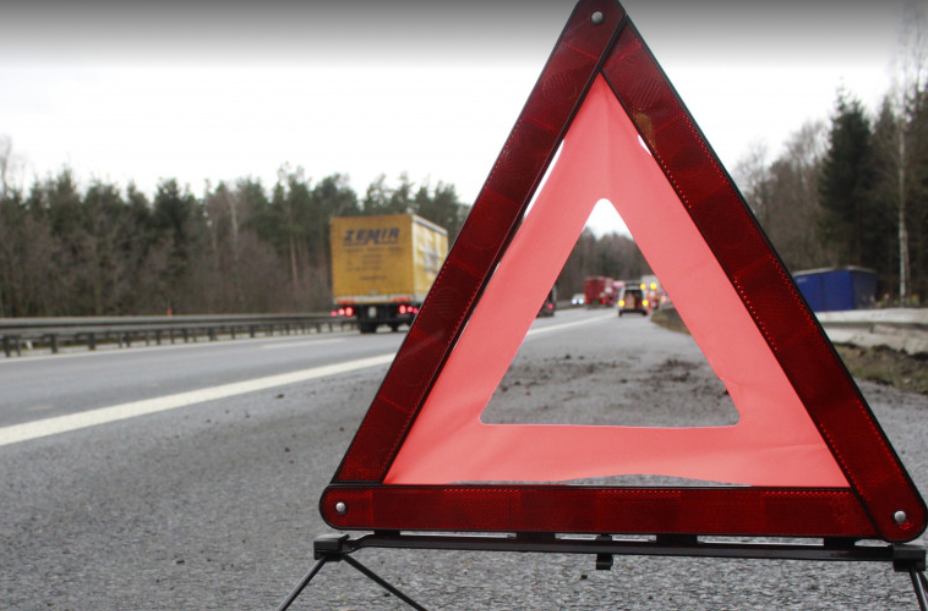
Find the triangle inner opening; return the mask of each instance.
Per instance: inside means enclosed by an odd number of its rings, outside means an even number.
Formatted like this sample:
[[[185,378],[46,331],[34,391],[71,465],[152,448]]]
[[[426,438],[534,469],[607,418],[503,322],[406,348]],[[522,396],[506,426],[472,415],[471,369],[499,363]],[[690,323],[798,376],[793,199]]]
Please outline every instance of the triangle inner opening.
[[[480,418],[484,424],[557,424],[672,428],[733,426],[740,417],[725,387],[683,325],[615,207],[607,199],[597,202],[551,293],[558,307],[549,310],[549,296]]]

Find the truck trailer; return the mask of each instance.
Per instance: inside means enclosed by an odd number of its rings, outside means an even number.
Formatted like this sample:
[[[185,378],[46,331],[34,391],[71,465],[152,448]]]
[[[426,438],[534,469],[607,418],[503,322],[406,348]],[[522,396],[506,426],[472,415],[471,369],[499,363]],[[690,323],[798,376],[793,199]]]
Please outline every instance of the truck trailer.
[[[419,310],[447,255],[448,247],[448,235],[445,229],[414,214],[399,214],[378,216],[338,217],[331,218],[330,229],[332,256],[332,288],[337,314],[355,318],[361,333],[373,333],[383,324],[395,332],[402,326],[411,324]]]
[[[615,281],[613,278],[605,276],[591,276],[584,279],[584,291],[587,307],[594,307],[603,306],[610,307],[615,306],[616,300]]]
[[[793,276],[798,288],[814,312],[841,311],[874,308],[876,299],[877,274],[874,270],[851,266],[796,271]]]

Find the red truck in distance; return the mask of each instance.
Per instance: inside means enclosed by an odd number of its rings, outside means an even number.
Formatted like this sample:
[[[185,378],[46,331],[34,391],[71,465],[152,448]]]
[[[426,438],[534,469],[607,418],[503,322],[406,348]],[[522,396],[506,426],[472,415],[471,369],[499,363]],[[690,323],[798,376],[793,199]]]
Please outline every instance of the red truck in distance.
[[[586,278],[584,282],[584,293],[587,307],[611,307],[615,305],[616,301],[615,281],[613,278],[605,276],[592,276]]]

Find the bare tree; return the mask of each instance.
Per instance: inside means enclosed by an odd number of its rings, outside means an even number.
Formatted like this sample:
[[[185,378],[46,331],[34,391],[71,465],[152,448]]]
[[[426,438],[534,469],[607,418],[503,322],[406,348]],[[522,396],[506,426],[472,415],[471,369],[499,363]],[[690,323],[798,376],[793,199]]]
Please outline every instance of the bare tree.
[[[818,233],[821,211],[818,199],[818,177],[825,146],[825,126],[819,122],[808,122],[793,134],[785,144],[783,152],[771,163],[768,159],[768,151],[765,143],[757,142],[751,145],[745,157],[736,165],[734,173],[736,181],[767,235],[789,268],[793,270],[825,265],[831,262]]]
[[[928,78],[928,34],[926,30],[927,15],[923,1],[909,0],[905,4],[900,33],[897,74],[888,104],[895,119],[895,134],[890,143],[891,150],[886,151],[889,158],[894,161],[895,169],[896,194],[895,203],[898,246],[898,288],[900,305],[904,305],[908,299],[911,276],[910,241],[907,216],[907,208],[911,190],[907,187],[912,179],[908,167],[912,159],[911,149],[907,147],[908,133],[906,116],[918,116],[924,95],[925,83]]]
[[[25,165],[22,157],[13,153],[13,142],[11,136],[4,134],[0,134],[0,200],[10,196],[11,192],[18,188],[22,191],[24,169]],[[14,179],[14,174],[16,174],[18,179]]]
[[[8,135],[0,134],[0,199],[5,199],[7,194],[8,186],[8,172],[10,161],[12,146],[12,140]]]
[[[742,192],[748,204],[760,222],[762,226],[767,227],[770,219],[770,199],[769,188],[771,179],[768,158],[768,148],[766,142],[758,140],[751,143],[746,154],[736,165],[733,172],[735,181]]]
[[[826,131],[823,122],[807,122],[798,131],[794,132],[786,143],[784,152],[770,170],[776,186],[771,196],[778,211],[774,229],[781,246],[786,253],[785,262],[795,270],[834,264],[836,255],[828,249],[821,239],[818,231],[823,213],[818,199],[820,170],[826,147]]]

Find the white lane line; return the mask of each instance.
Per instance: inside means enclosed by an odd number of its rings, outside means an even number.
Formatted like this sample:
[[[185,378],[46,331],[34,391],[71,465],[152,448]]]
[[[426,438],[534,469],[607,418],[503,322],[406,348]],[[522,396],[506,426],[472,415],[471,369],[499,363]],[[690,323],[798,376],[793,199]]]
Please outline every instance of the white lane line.
[[[600,314],[596,316],[577,321],[548,325],[530,329],[526,336],[527,337],[555,331],[560,331],[569,328],[598,322],[617,316],[613,313],[608,314]]]
[[[306,340],[301,340],[261,345],[260,350],[274,350],[292,348],[303,348],[333,343],[339,343],[347,340],[343,338],[338,339]]]
[[[253,380],[228,384],[107,407],[0,428],[0,446],[8,445],[52,435],[188,406],[193,404],[221,399],[252,392],[382,365],[392,362],[395,353],[388,354],[285,374],[276,375]]]

